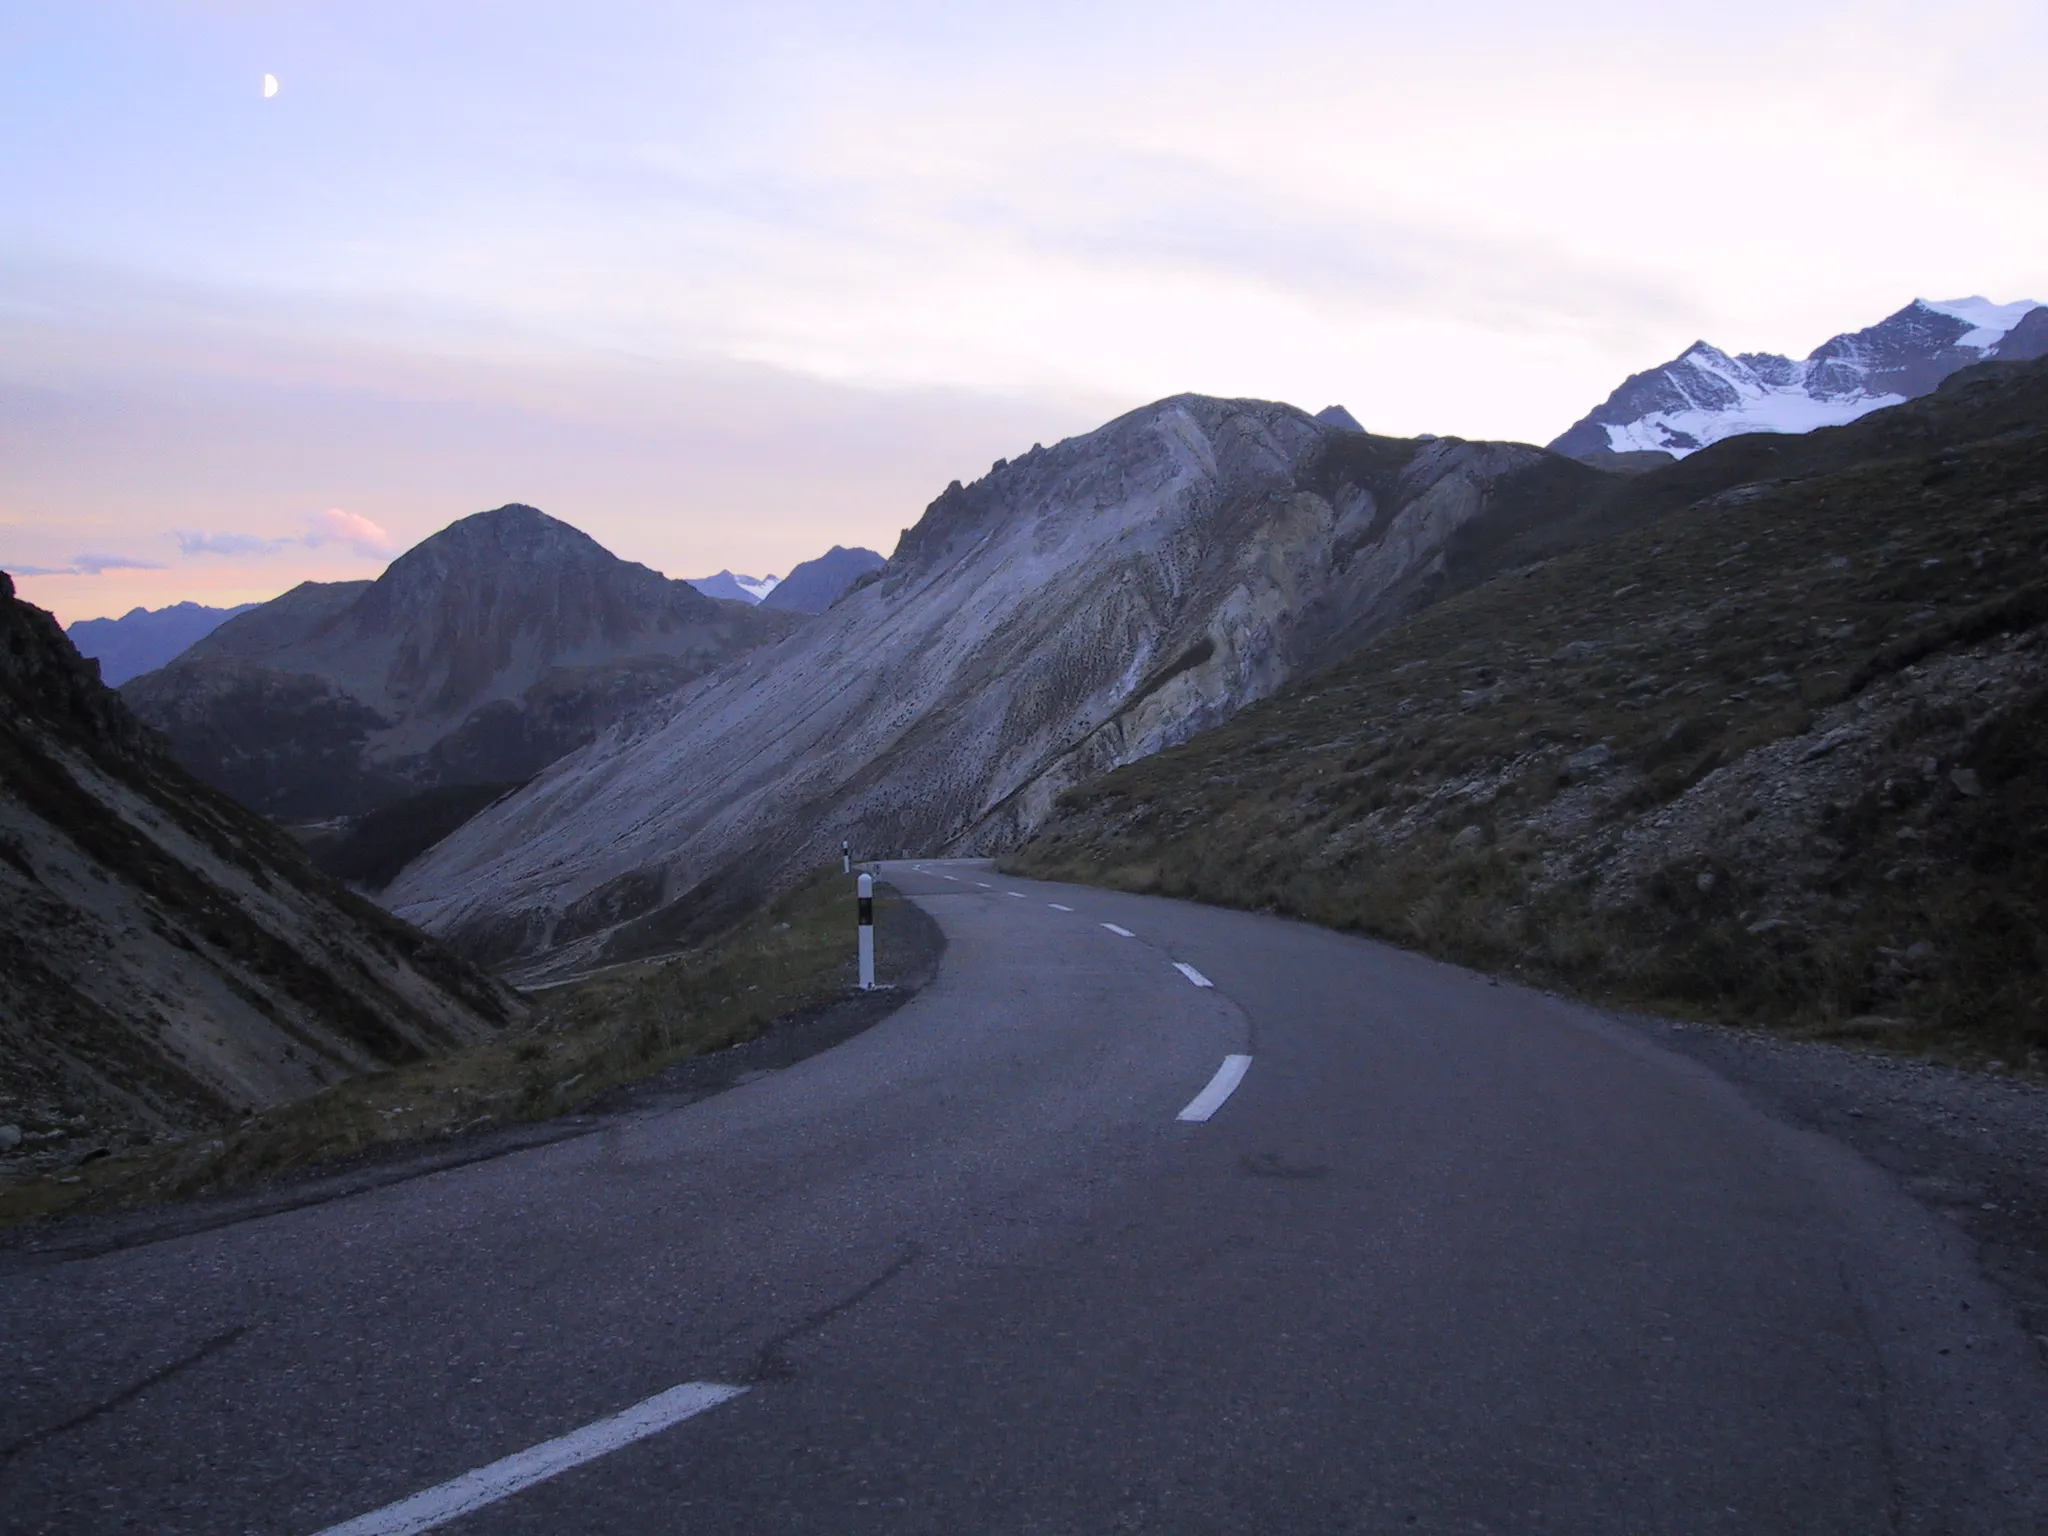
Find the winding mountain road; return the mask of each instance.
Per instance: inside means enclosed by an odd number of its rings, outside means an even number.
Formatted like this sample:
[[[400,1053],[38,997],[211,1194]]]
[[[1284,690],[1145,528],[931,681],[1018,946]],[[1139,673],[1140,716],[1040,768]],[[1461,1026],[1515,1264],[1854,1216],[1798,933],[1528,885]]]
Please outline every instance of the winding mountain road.
[[[887,865],[886,874],[942,924],[950,947],[939,979],[890,1019],[834,1050],[685,1109],[623,1117],[588,1135],[234,1226],[0,1276],[0,1523],[9,1532],[932,1532],[2012,1532],[2048,1529],[2048,1389],[2036,1356],[1953,1232],[1845,1147],[1770,1119],[1720,1079],[1590,1010],[1361,940],[1271,918],[1000,876],[981,863]]]

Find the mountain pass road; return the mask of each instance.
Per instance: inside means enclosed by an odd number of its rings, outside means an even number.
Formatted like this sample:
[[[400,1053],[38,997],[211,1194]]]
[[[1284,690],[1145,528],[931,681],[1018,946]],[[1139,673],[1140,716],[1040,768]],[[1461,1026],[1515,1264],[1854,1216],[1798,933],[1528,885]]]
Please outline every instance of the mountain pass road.
[[[623,1113],[584,1135],[326,1202],[83,1259],[0,1265],[0,1530],[57,1533],[635,1533],[2012,1532],[2048,1530],[2048,1386],[2037,1355],[1952,1228],[1843,1145],[1772,1119],[1726,1082],[1595,1011],[1356,938],[1259,915],[1005,877],[977,861],[883,865],[948,937],[939,978],[887,1020],[839,1047],[686,1108]]]

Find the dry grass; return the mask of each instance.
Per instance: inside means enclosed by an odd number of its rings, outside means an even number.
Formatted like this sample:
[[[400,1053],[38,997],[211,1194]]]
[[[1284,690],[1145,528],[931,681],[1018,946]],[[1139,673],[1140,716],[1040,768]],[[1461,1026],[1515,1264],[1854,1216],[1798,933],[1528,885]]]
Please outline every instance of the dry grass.
[[[853,982],[853,906],[848,879],[836,870],[821,874],[718,938],[683,954],[612,967],[600,974],[533,994],[534,1020],[487,1043],[420,1063],[343,1083],[210,1136],[133,1156],[107,1158],[61,1174],[0,1188],[0,1225],[73,1207],[101,1209],[191,1195],[485,1127],[554,1117],[685,1059],[752,1039],[778,1018],[844,994]],[[887,927],[895,898],[884,893],[877,921]]]

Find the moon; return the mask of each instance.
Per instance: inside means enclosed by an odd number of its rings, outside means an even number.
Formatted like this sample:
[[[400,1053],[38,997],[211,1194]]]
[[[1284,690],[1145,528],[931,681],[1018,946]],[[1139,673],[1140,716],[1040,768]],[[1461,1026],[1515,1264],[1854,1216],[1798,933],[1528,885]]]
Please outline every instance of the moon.
[[[275,74],[265,73],[262,82],[262,96],[267,99],[276,96],[279,90],[279,82]]]

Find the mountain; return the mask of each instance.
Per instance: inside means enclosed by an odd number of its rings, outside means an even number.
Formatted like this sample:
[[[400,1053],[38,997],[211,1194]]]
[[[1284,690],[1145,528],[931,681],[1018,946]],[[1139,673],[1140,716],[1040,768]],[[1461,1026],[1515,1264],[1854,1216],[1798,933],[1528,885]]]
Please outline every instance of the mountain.
[[[641,705],[790,630],[791,616],[719,602],[643,566],[619,560],[582,532],[531,507],[512,505],[459,520],[402,555],[375,582],[308,583],[226,623],[170,665],[129,683],[123,693],[138,715],[164,733],[180,761],[210,783],[268,815],[302,822],[358,813],[414,793],[449,785],[518,783]]]
[[[1217,730],[1078,788],[1005,868],[1288,914],[1374,933],[1450,959],[1660,1012],[1792,1025],[1813,1034],[1889,1042],[1941,1058],[2048,1068],[2048,566],[2048,361],[1975,367],[1920,399],[1805,438],[1731,438],[1628,485],[1631,496],[1660,481],[1692,501],[1642,527],[1456,594]]]
[[[834,546],[825,555],[798,565],[762,600],[763,606],[793,612],[815,614],[827,610],[864,577],[879,570],[888,562],[878,553],[862,548]]]
[[[81,655],[100,661],[101,679],[110,686],[116,686],[164,665],[226,621],[258,605],[245,604],[223,609],[183,602],[154,611],[137,606],[121,617],[78,620],[65,631]]]
[[[2048,357],[2048,305],[2030,310],[1991,350],[1990,356],[1999,361],[2022,362]]]
[[[975,485],[952,484],[903,537],[883,571],[782,642],[659,702],[478,816],[407,869],[385,896],[400,913],[493,959],[557,950],[562,963],[664,943],[853,840],[856,851],[980,852],[1003,848],[1032,830],[1067,786],[1191,736],[1455,586],[1548,550],[1542,531],[1566,524],[1628,481],[1526,445],[1389,439],[1321,423],[1288,405],[1182,396],[1137,411],[1089,434],[999,465]]]
[[[1918,299],[1873,327],[1833,337],[1800,361],[1768,353],[1727,354],[1701,340],[1666,365],[1629,377],[1607,400],[1550,444],[1553,451],[1601,464],[1611,455],[1662,453],[1678,458],[1733,435],[1752,433],[1801,433],[1823,426],[1844,424],[1874,410],[1926,395],[1953,372],[1988,359],[2020,361],[2048,350],[2048,314],[2031,301],[2000,305],[1975,297],[1938,303]]]
[[[779,583],[780,579],[772,575],[762,578],[739,575],[727,570],[710,577],[689,579],[689,584],[707,596],[722,600],[743,602],[752,605],[760,603]]]
[[[508,993],[405,924],[320,876],[286,835],[183,771],[75,650],[49,615],[16,599],[10,578],[0,572],[0,953],[0,1121],[12,1128],[0,1155],[38,1167],[106,1145],[185,1132],[308,1094],[325,1084],[486,1038],[520,1009]]]

